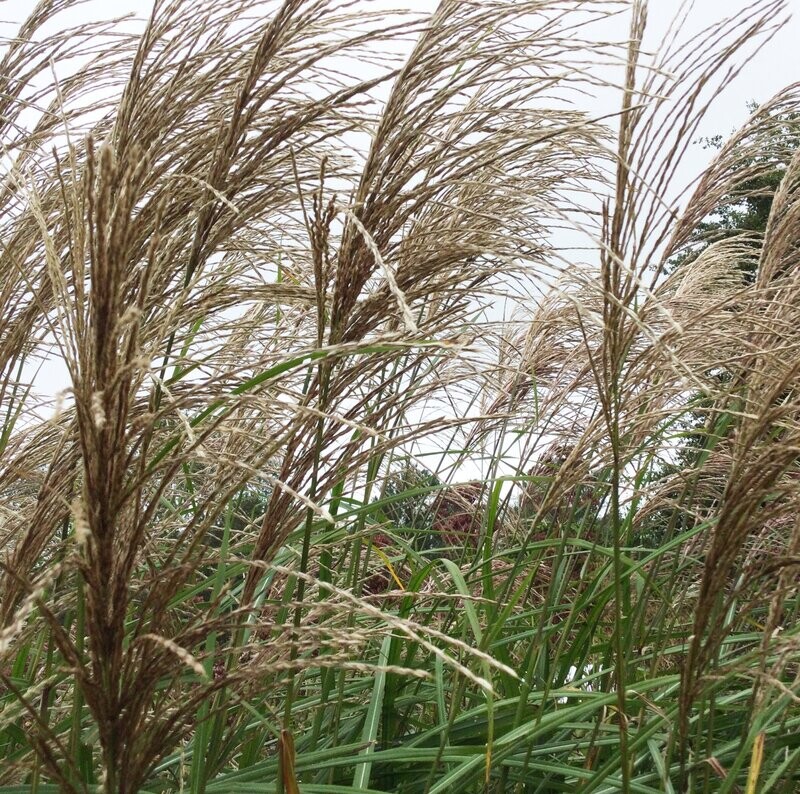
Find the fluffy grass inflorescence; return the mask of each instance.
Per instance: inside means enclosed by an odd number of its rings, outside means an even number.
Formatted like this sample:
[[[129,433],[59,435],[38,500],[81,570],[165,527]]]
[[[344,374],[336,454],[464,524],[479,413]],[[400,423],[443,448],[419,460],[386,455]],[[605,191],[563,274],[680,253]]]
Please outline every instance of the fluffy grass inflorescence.
[[[784,2],[763,0],[692,39],[677,28],[655,55],[645,49],[646,3],[557,0],[442,0],[431,14],[387,13],[374,2],[159,0],[138,29],[127,19],[66,27],[72,0],[42,0],[2,52],[0,105],[3,154],[0,196],[0,792],[400,792],[791,792],[800,776],[798,630],[800,395],[798,281],[800,156],[785,133],[800,111],[796,84],[759,108],[689,188],[678,184],[679,167],[712,100],[779,25]],[[762,176],[780,175],[765,229],[705,239],[700,234],[719,206],[759,196]],[[594,90],[616,98],[602,119],[580,108]],[[628,14],[630,35],[609,42],[606,21]],[[48,374],[59,370],[68,384],[53,406]]]

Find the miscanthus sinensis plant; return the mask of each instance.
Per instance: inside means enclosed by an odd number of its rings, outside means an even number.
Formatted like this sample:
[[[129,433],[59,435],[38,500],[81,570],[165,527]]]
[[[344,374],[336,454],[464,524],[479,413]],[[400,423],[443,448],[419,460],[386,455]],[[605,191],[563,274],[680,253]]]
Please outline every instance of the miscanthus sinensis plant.
[[[646,3],[564,0],[442,0],[430,14],[387,13],[383,2],[157,0],[149,19],[71,25],[73,0],[43,0],[4,46],[0,68],[0,411],[0,792],[557,792],[797,791],[800,760],[798,629],[800,394],[800,153],[782,149],[775,131],[800,103],[796,84],[759,108],[686,188],[680,166],[713,99],[780,24],[786,3],[762,0],[692,38],[677,24],[655,53],[645,44]],[[690,249],[704,220],[775,168],[784,172],[763,238],[729,236],[668,267]],[[676,450],[697,393],[706,419],[703,441],[687,469],[653,482]],[[52,369],[63,368],[68,387],[52,402]],[[610,41],[608,21],[629,21],[629,35]],[[585,99],[596,93],[614,102],[601,117]],[[742,257],[752,258],[755,279],[742,280]],[[583,241],[567,249],[561,228]]]

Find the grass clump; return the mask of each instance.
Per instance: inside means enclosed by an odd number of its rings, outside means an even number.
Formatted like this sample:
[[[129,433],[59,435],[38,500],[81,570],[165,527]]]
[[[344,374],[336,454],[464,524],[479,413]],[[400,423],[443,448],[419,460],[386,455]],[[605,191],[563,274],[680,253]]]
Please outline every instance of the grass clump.
[[[761,107],[686,189],[677,170],[714,96],[773,33],[785,3],[763,0],[691,40],[678,30],[654,55],[645,48],[646,3],[443,0],[429,15],[386,14],[371,3],[157,1],[150,19],[65,26],[69,0],[41,2],[3,51],[0,126],[4,151],[0,203],[0,512],[0,792],[443,792],[796,791],[800,764],[797,646],[798,480],[798,157],[784,157],[764,233],[699,240],[708,217],[776,172],[775,142],[800,101],[794,85]],[[592,91],[615,96],[614,112],[599,119],[580,107]],[[630,35],[609,43],[603,23],[622,13],[630,18]],[[48,406],[45,379],[58,365],[69,386]],[[693,420],[689,465],[675,466],[688,416]]]

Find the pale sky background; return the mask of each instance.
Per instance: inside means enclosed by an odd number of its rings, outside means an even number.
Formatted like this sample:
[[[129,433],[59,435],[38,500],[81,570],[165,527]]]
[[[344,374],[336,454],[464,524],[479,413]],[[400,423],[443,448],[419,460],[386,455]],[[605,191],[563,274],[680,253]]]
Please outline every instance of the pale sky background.
[[[751,100],[761,103],[789,84],[800,81],[800,0],[789,0],[787,7],[790,18],[786,25],[762,51],[758,53],[731,87],[716,100],[715,108],[706,121],[704,134],[727,133],[742,123],[747,117],[746,103]],[[700,31],[725,17],[734,15],[753,4],[744,0],[695,0],[688,21],[687,32]],[[652,0],[648,14],[648,38],[651,42],[666,30],[681,5],[677,0]]]
[[[763,102],[787,85],[800,80],[800,0],[786,0],[788,23],[753,59],[727,91],[716,98],[713,111],[706,117],[700,131],[701,135],[729,134],[747,118],[747,101]],[[656,49],[672,21],[682,8],[690,8],[685,34],[692,35],[728,16],[735,16],[754,4],[752,0],[650,0],[648,12],[648,34],[644,42],[647,49]],[[116,17],[132,13],[144,19],[150,14],[154,0],[85,0],[76,7],[59,15],[59,19],[72,24]],[[20,21],[34,9],[37,0],[0,0],[0,34],[12,35]],[[433,10],[439,0],[361,0],[365,5],[381,9],[400,9],[423,13]],[[687,154],[683,166],[687,175],[700,173],[710,154],[696,145]],[[608,39],[623,40],[627,33],[628,15],[619,15],[609,28]],[[592,110],[602,114],[617,111],[617,106],[604,107],[605,98],[599,98]],[[612,102],[619,103],[619,94],[614,94]]]
[[[699,134],[705,136],[719,134],[728,135],[747,118],[747,105],[749,101],[763,102],[787,85],[800,80],[800,0],[786,0],[788,22],[746,67],[730,88],[717,97],[712,110],[703,121]],[[690,10],[684,36],[696,34],[724,17],[740,15],[753,4],[752,0],[650,0],[648,12],[648,34],[645,40],[645,49],[656,49],[675,16],[686,6]],[[86,0],[58,17],[64,25],[117,17],[130,13],[145,19],[152,9],[153,0]],[[19,22],[33,10],[37,0],[0,0],[0,35],[13,35]],[[422,13],[429,12],[436,7],[438,0],[361,0],[365,6],[383,10],[400,9]],[[688,181],[702,170],[711,155],[699,145],[691,147],[682,163],[681,169]],[[584,108],[601,115],[618,111],[619,93],[606,97],[587,98]],[[608,40],[624,40],[628,32],[629,15],[621,14],[608,27]],[[623,79],[621,75],[610,75],[616,80]],[[591,0],[592,7],[599,0]]]
[[[800,0],[788,0],[787,6],[791,19],[769,45],[759,53],[730,91],[719,97],[715,112],[709,120],[716,132],[727,132],[747,118],[745,103],[751,99],[764,101],[785,85],[800,80]],[[152,0],[90,0],[69,12],[69,18],[76,22],[116,17],[130,12],[145,18],[152,8]],[[695,0],[692,5],[687,32],[698,32],[723,17],[737,14],[752,4],[751,0]],[[657,41],[681,7],[686,4],[680,0],[651,0],[648,12],[649,40],[651,44]],[[30,13],[36,4],[35,0],[0,0],[0,20],[5,23],[17,23]],[[438,0],[365,0],[365,4],[383,8],[395,8],[423,12],[433,10]],[[627,20],[620,16],[617,22],[620,39],[625,36]],[[4,23],[0,29],[5,34],[14,28]]]
[[[732,85],[716,99],[712,110],[705,119],[700,130],[700,135],[729,134],[747,118],[747,101],[763,102],[785,86],[800,80],[800,0],[788,0],[786,6],[790,19],[783,29],[757,54]],[[752,0],[696,0],[692,3],[679,0],[651,0],[648,19],[648,34],[645,40],[645,49],[656,49],[675,16],[684,6],[692,6],[684,36],[698,33],[723,18],[743,13],[752,4]],[[63,25],[114,18],[131,12],[144,19],[152,10],[152,0],[88,0],[58,17]],[[35,0],[0,0],[0,35],[14,35],[18,25],[36,6]],[[438,0],[362,0],[366,6],[383,10],[395,8],[424,13],[434,9]],[[681,182],[686,183],[699,174],[710,157],[710,153],[698,145],[690,148],[681,165]],[[64,389],[66,372],[52,371],[45,376],[46,385],[37,377],[37,386],[52,394]],[[613,106],[605,107],[603,103],[612,101],[601,96],[587,99],[587,108],[599,115],[618,111],[619,92],[613,94]],[[627,34],[629,21],[628,15],[619,15],[609,27],[608,40],[624,40]]]

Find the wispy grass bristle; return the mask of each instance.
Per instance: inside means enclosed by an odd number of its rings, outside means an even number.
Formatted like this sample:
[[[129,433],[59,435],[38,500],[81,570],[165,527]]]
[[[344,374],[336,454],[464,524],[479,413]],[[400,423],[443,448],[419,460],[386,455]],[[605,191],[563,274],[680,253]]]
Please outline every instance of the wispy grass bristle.
[[[696,35],[681,14],[659,48],[651,50],[645,0],[442,0],[428,13],[387,12],[382,4],[325,0],[157,0],[149,17],[69,25],[84,6],[72,0],[43,0],[2,47],[0,79],[0,792],[337,792],[791,792],[800,779],[798,628],[800,396],[800,84],[768,100],[686,181],[688,154],[717,98],[780,28],[789,3],[757,0]],[[762,202],[764,228],[741,221],[749,202]],[[593,96],[613,97],[614,107],[593,111]]]

